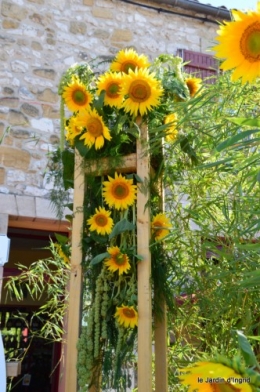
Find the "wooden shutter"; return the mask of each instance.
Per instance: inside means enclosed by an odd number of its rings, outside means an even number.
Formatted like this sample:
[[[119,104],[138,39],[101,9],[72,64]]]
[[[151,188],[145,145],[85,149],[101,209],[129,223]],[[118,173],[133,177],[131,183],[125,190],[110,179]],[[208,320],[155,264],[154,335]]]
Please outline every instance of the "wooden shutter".
[[[184,61],[189,63],[184,67],[184,71],[193,75],[199,77],[203,79],[217,75],[218,71],[218,63],[216,59],[211,55],[205,54],[184,49],[179,49],[177,53]],[[209,83],[214,83],[214,78],[206,81]]]

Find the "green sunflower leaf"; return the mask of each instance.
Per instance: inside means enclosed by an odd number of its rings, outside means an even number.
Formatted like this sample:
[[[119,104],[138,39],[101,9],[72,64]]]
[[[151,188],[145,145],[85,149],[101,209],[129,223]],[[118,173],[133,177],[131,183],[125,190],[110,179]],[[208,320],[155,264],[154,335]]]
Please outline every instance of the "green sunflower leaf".
[[[130,231],[135,229],[135,225],[124,218],[120,221],[116,223],[110,235],[109,234],[109,239],[111,239],[119,234],[124,232],[126,231]]]
[[[91,260],[90,264],[91,266],[95,265],[99,263],[104,259],[110,256],[111,255],[107,252],[100,254],[96,256]]]

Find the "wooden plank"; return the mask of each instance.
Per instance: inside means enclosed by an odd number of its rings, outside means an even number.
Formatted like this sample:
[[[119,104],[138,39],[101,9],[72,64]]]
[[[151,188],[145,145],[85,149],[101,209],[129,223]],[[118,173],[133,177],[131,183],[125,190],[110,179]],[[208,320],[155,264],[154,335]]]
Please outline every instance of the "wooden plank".
[[[82,280],[82,269],[81,265],[82,259],[82,249],[81,244],[83,225],[83,220],[84,216],[83,211],[85,184],[85,179],[83,167],[83,159],[75,148],[75,160],[74,183],[74,198],[72,232],[71,272],[69,284],[69,299],[67,317],[67,339],[65,366],[65,392],[77,392],[77,371],[76,367],[77,361],[77,343],[79,334],[81,319],[81,302]]]
[[[38,218],[25,218],[9,216],[9,227],[14,228],[31,229],[45,231],[58,232],[62,232],[66,233],[70,231],[70,223],[67,221],[63,221],[53,220]]]
[[[86,161],[85,170],[87,174],[103,175],[108,174],[115,170],[120,173],[129,173],[136,172],[137,164],[137,157],[135,153],[126,156],[114,158],[112,157],[99,159],[98,161]]]
[[[138,391],[145,392],[152,392],[152,315],[151,292],[151,286],[150,282],[151,276],[151,258],[149,246],[150,236],[150,212],[146,205],[149,198],[149,189],[144,194],[138,188],[137,197],[137,250],[138,254],[142,255],[144,259],[138,264]],[[142,124],[140,117],[137,122],[140,128],[141,134],[137,142],[137,173],[140,178],[145,181],[149,181],[150,165],[150,160],[147,154],[148,131],[146,124]]]

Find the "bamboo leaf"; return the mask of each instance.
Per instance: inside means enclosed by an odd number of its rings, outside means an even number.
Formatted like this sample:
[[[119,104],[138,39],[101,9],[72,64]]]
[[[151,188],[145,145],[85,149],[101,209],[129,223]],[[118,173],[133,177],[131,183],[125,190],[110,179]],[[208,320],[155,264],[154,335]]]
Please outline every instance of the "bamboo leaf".
[[[251,346],[246,337],[242,332],[237,330],[236,332],[238,337],[238,344],[242,354],[245,360],[247,366],[257,366],[258,368],[258,363]]]
[[[256,127],[260,127],[260,119],[258,118],[236,118],[228,117],[227,120],[234,123],[238,125],[251,126]]]
[[[216,150],[219,152],[235,144],[239,141],[250,136],[255,133],[260,132],[259,128],[254,130],[247,130],[239,133],[227,139],[221,143],[216,147]]]

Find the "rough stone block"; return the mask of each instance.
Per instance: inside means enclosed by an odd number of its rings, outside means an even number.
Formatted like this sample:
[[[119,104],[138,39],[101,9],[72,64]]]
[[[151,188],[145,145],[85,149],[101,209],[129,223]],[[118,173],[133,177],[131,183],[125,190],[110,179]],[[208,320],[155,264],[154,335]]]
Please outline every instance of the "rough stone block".
[[[27,170],[29,166],[30,162],[30,155],[27,151],[21,150],[6,146],[0,145],[0,164],[6,167],[19,168],[17,169],[23,170]]]
[[[128,42],[132,41],[133,37],[133,35],[132,31],[125,29],[115,29],[112,35],[111,40],[111,41],[124,42]]]
[[[57,102],[59,98],[57,93],[53,92],[50,88],[48,88],[42,91],[37,94],[37,98],[41,101],[43,101],[51,103],[55,103]]]
[[[45,78],[49,79],[54,80],[56,76],[56,74],[55,70],[51,69],[44,69],[40,68],[38,69],[34,69],[33,72],[35,75]]]
[[[18,211],[18,216],[29,217],[35,217],[36,215],[36,207],[35,198],[30,196],[18,196],[17,194],[16,199]]]
[[[71,21],[70,24],[70,32],[73,34],[79,34],[84,35],[86,32],[86,27],[87,29],[86,23],[82,22],[75,21]]]
[[[49,199],[39,198],[41,197],[37,197],[35,198],[36,204],[36,217],[38,218],[53,219],[57,219],[56,214],[52,206],[51,207],[51,202]]]
[[[28,130],[20,129],[13,129],[10,131],[11,135],[15,138],[22,139],[28,139],[30,136],[30,132]]]
[[[54,109],[53,107],[49,105],[43,104],[42,106],[43,116],[51,119],[58,119],[60,118],[60,114],[59,110]]]
[[[5,1],[2,2],[1,10],[1,14],[12,19],[22,20],[26,19],[27,13],[27,11],[25,7],[22,7],[18,5],[11,2]]]
[[[14,94],[14,90],[12,88],[8,87],[4,87],[3,90],[4,93],[8,95],[10,95]]]
[[[3,28],[6,29],[17,29],[19,26],[19,22],[14,20],[8,19],[4,19],[2,25]]]
[[[21,111],[27,115],[31,117],[38,117],[40,114],[40,112],[38,108],[34,106],[27,103],[23,103],[21,107]]]
[[[92,6],[93,6],[94,2],[94,0],[83,0],[83,5]]]
[[[113,19],[113,11],[110,9],[109,9],[102,7],[93,7],[92,9],[92,13],[94,17],[108,19]]]
[[[0,206],[4,206],[4,213],[9,215],[13,215],[17,216],[18,211],[17,208],[16,199],[14,195],[0,193]]]
[[[0,98],[0,106],[6,106],[12,108],[16,108],[18,106],[19,102],[18,98],[8,97],[2,97],[4,98]]]
[[[4,184],[5,180],[5,170],[2,166],[0,169],[0,184]]]
[[[42,51],[43,49],[42,45],[38,42],[36,41],[32,41],[31,46],[33,50],[38,51]]]
[[[11,68],[13,72],[17,72],[18,73],[22,72],[23,73],[27,72],[29,67],[28,64],[23,61],[17,60],[15,60],[11,62]]]
[[[8,120],[10,125],[20,125],[25,126],[29,125],[28,119],[27,118],[24,114],[19,111],[13,110],[11,109],[9,112],[8,116]]]

